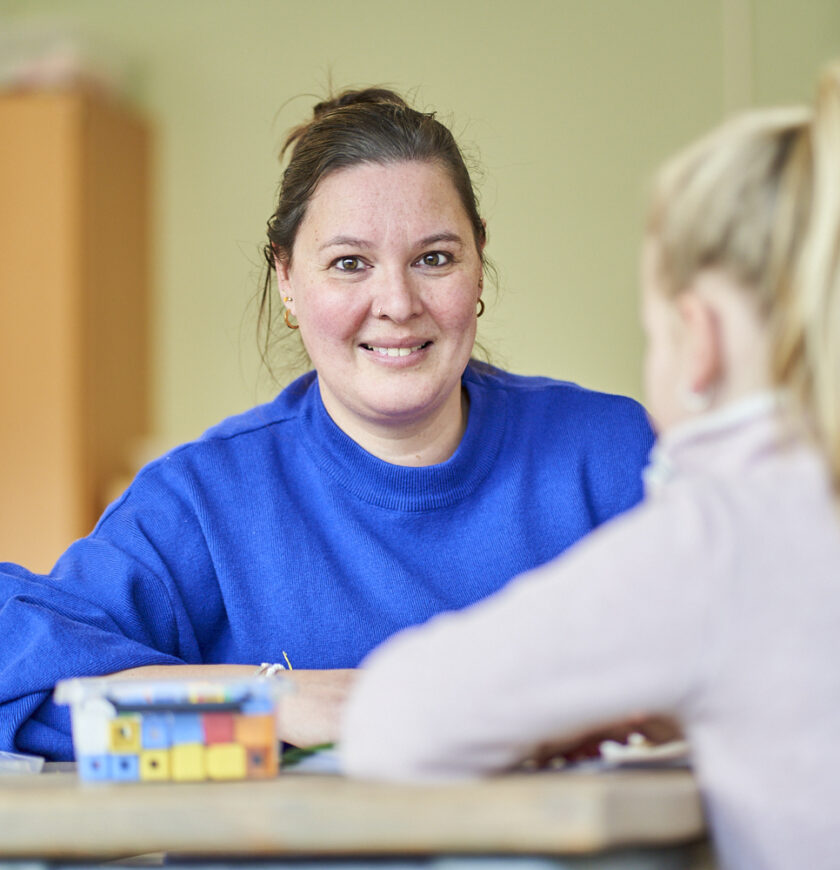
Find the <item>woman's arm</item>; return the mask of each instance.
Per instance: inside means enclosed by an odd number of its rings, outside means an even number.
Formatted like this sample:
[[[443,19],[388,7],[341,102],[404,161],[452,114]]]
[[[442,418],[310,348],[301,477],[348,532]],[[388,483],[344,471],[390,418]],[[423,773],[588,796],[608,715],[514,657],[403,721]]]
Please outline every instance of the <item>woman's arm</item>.
[[[58,760],[73,758],[68,707],[53,702],[52,691],[58,681],[76,677],[98,676],[144,666],[169,666],[201,661],[204,640],[200,631],[212,631],[222,611],[213,567],[199,521],[183,493],[175,484],[174,461],[141,473],[128,492],[107,510],[91,534],[69,546],[49,575],[36,575],[12,564],[0,565],[0,749],[27,752]]]

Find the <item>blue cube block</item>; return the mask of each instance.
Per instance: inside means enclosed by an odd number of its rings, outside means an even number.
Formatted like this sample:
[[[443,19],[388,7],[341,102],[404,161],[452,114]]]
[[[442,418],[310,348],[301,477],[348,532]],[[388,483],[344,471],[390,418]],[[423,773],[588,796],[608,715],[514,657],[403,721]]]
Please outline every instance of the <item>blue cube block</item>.
[[[241,706],[241,712],[248,715],[269,714],[274,712],[275,702],[271,698],[255,695],[244,701]]]
[[[111,779],[111,755],[101,754],[103,755],[86,755],[78,757],[78,773],[80,778],[87,781],[106,780]]]
[[[135,781],[139,779],[139,756],[131,754],[120,755],[116,754],[111,757],[111,779],[119,781]]]
[[[173,745],[177,745],[187,743],[193,743],[204,744],[204,733],[200,714],[192,713],[174,713],[172,721],[171,741]]]
[[[154,714],[148,713],[143,715],[141,726],[141,744],[143,749],[159,749],[170,748],[172,741],[172,732],[171,717],[166,714]]]

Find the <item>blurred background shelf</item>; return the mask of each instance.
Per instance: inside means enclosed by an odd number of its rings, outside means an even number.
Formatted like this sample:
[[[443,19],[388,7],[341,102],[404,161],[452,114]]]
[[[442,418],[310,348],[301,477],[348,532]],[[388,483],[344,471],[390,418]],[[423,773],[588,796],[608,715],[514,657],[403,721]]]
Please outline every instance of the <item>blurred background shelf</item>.
[[[14,561],[45,572],[71,541],[91,530],[112,491],[112,481],[126,474],[127,450],[149,430],[148,347],[150,260],[150,132],[145,121],[110,98],[84,89],[0,94],[0,561]]]

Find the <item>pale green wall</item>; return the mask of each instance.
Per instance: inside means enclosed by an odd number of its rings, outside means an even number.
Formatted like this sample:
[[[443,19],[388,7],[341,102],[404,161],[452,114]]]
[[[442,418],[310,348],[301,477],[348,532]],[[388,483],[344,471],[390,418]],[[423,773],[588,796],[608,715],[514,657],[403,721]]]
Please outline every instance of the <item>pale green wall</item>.
[[[270,395],[256,356],[252,311],[245,308],[258,283],[259,250],[278,177],[276,154],[284,129],[305,117],[313,100],[300,94],[323,94],[329,76],[335,84],[385,83],[413,93],[420,107],[436,107],[485,168],[480,190],[490,236],[489,252],[501,272],[501,290],[480,325],[495,360],[519,371],[574,379],[591,386],[639,395],[641,340],[636,321],[636,258],[646,182],[659,160],[741,104],[807,98],[820,62],[840,52],[840,4],[826,0],[465,0],[294,0],[0,0],[0,13],[13,17],[59,12],[136,63],[133,96],[155,121],[157,133],[156,315],[154,389],[157,432],[163,444],[192,436],[211,423]]]
[[[823,59],[840,57],[840,0],[753,0],[754,14],[753,42],[754,46],[754,101],[760,105],[800,102],[811,97],[818,65]]]

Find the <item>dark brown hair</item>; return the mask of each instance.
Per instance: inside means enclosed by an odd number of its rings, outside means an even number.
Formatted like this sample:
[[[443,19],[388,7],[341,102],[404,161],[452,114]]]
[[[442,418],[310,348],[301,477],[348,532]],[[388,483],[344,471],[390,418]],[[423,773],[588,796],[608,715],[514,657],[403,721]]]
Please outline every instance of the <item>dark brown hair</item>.
[[[272,274],[275,269],[275,257],[290,261],[296,236],[310,200],[320,182],[329,174],[340,169],[366,163],[383,164],[416,161],[438,163],[448,171],[471,224],[478,250],[484,264],[482,250],[486,236],[471,178],[460,150],[450,130],[431,113],[420,112],[410,107],[398,94],[384,88],[369,88],[360,90],[346,90],[314,107],[312,119],[289,132],[281,152],[281,159],[290,151],[289,162],[282,176],[276,209],[267,223],[268,242],[263,249],[266,267],[259,308],[259,330],[264,333],[260,351],[266,364],[272,336],[271,312],[273,295]]]

